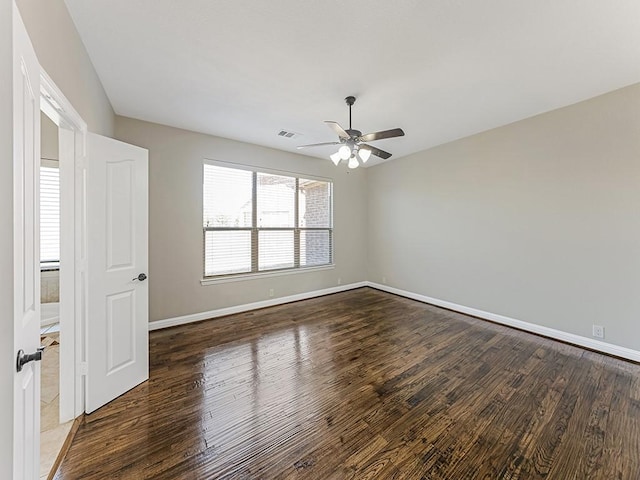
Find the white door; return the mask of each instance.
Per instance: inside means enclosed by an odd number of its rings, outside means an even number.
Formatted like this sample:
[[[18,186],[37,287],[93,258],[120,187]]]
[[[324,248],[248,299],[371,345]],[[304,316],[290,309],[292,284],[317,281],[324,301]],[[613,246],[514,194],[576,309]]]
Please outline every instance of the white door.
[[[14,356],[20,350],[27,354],[34,354],[39,346],[40,320],[39,213],[38,171],[40,152],[40,68],[34,51],[14,2],[13,4],[13,203],[13,221],[14,265],[13,272],[14,302]],[[14,388],[13,479],[39,479],[40,401],[40,362],[31,361],[17,371],[14,378]]]
[[[90,413],[142,382],[148,379],[148,267],[148,150],[94,134],[87,134],[86,172],[87,286],[87,346],[86,412]]]

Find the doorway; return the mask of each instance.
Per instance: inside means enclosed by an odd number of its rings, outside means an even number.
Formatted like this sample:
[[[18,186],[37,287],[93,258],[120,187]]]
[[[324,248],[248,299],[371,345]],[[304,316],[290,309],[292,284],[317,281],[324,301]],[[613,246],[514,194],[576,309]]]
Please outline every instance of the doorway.
[[[45,113],[41,111],[40,183],[40,216],[41,326],[41,344],[45,349],[41,365],[41,383],[40,406],[41,419],[40,438],[40,478],[47,478],[72,427],[72,420],[61,422],[60,411],[60,389],[61,379],[70,374],[67,367],[63,372],[60,361],[60,273],[63,268],[60,261],[60,244],[66,239],[60,235],[60,179],[59,128]]]
[[[87,132],[86,125],[48,76],[43,71],[41,77],[41,111],[58,126],[58,138],[60,193],[60,254],[59,283],[60,331],[59,335],[60,369],[60,424],[74,419],[85,412],[90,413],[148,378],[148,282],[144,281],[148,270],[148,153],[145,149]],[[100,252],[108,252],[106,265]],[[91,324],[87,323],[91,311]]]
[[[77,305],[82,279],[76,270],[81,255],[76,248],[82,228],[80,212],[83,196],[78,194],[77,164],[83,156],[86,125],[47,75],[42,71],[40,81],[41,134],[40,163],[40,258],[41,343],[45,348],[41,368],[40,411],[40,478],[47,478],[58,457],[75,419],[84,411],[83,393],[84,381],[80,369],[84,356],[81,332],[84,319]]]

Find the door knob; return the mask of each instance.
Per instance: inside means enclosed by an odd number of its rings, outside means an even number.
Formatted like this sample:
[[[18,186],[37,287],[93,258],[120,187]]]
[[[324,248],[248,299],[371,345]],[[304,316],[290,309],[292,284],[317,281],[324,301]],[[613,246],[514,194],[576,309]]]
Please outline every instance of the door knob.
[[[142,282],[143,281],[147,279],[147,277],[145,273],[141,273],[136,277],[131,280],[133,281],[137,280]]]
[[[16,362],[16,367],[17,373],[21,371],[24,365],[32,361],[39,361],[42,359],[42,355],[45,348],[46,347],[40,346],[34,353],[30,354],[25,354],[21,348],[18,352]]]

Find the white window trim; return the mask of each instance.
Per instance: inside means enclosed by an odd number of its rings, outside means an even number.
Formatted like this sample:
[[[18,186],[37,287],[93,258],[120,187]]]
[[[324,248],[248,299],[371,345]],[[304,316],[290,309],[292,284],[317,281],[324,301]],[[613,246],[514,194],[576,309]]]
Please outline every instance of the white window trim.
[[[210,165],[243,170],[271,174],[276,175],[293,176],[310,180],[315,180],[333,183],[334,182],[333,178],[325,177],[287,170],[267,168],[257,165],[250,165],[212,159],[204,158],[203,162]]]
[[[287,275],[306,273],[310,273],[325,270],[331,270],[335,268],[335,263],[325,265],[295,268],[272,271],[268,271],[253,273],[243,273],[217,277],[203,277],[200,282],[202,286],[252,280]]]
[[[332,184],[332,193],[330,198],[331,220],[331,225],[330,229],[332,233],[331,252],[331,263],[323,265],[290,268],[275,270],[233,274],[207,277],[204,274],[200,282],[202,286],[229,283],[264,278],[303,273],[310,273],[325,270],[330,270],[335,268],[335,228],[333,224],[334,216],[334,193],[333,186],[334,182],[332,178],[291,171],[265,168],[255,165],[250,165],[212,159],[204,158],[203,162],[210,165],[256,172],[278,175],[294,176],[298,178],[328,182]],[[204,205],[203,203],[200,218],[204,215]],[[202,247],[204,253],[204,244]]]

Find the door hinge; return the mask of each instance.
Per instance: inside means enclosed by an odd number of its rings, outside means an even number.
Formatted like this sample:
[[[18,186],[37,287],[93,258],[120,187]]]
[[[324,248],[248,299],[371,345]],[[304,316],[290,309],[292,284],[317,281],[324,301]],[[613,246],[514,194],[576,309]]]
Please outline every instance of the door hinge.
[[[80,362],[78,365],[79,376],[86,376],[88,373],[88,366],[87,362]]]

